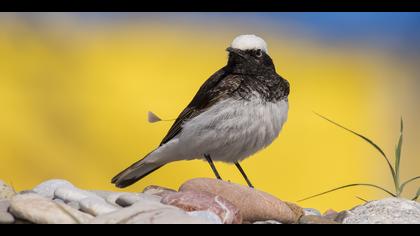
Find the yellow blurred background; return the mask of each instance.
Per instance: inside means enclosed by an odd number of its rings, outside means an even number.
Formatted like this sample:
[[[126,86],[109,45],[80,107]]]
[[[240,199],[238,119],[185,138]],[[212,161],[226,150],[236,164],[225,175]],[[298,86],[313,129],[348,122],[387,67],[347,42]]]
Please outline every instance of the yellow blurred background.
[[[403,180],[420,174],[419,139],[419,54],[407,55],[359,43],[327,43],[294,25],[277,25],[275,17],[270,24],[250,19],[256,15],[237,14],[223,19],[223,14],[207,15],[198,22],[199,14],[193,14],[192,18],[161,14],[141,14],[118,20],[86,20],[86,15],[46,14],[23,14],[1,13],[0,20],[0,179],[12,184],[17,190],[29,189],[45,180],[55,178],[66,179],[82,188],[116,190],[110,183],[110,179],[117,173],[155,148],[171,126],[172,122],[147,123],[147,112],[152,111],[166,119],[175,118],[190,101],[202,83],[214,72],[226,64],[227,54],[225,50],[236,35],[252,33],[265,38],[279,74],[291,83],[289,119],[278,139],[269,147],[243,162],[243,167],[256,187],[284,200],[293,201],[348,183],[367,182],[382,185],[392,189],[392,181],[386,165],[377,152],[366,143],[314,115],[314,110],[373,139],[392,157],[399,132],[399,120],[402,115],[405,122],[405,137],[403,149],[402,172]],[[177,188],[186,180],[198,177],[214,177],[207,163],[200,161],[183,161],[167,165],[126,190],[139,191],[151,184]],[[313,207],[324,211],[330,208],[338,210],[347,209],[361,203],[355,196],[370,199],[383,198],[384,193],[361,187],[341,191],[300,203],[303,207]],[[234,166],[216,162],[223,179],[246,185]],[[407,189],[406,196],[410,197],[416,191],[415,184]]]

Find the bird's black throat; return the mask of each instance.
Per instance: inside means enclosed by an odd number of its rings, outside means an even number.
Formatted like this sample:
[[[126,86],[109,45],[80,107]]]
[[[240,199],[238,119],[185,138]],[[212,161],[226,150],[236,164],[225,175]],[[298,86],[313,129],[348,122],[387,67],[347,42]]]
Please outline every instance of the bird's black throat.
[[[264,52],[263,51],[260,57],[254,56],[258,53],[254,50],[248,50],[246,51],[242,51],[240,55],[234,52],[230,52],[227,66],[225,67],[226,73],[238,75],[241,79],[240,84],[235,91],[233,91],[231,95],[238,99],[250,100],[259,96],[264,102],[275,102],[286,99],[288,97],[290,90],[289,82],[279,75],[277,73],[272,60],[269,55]]]

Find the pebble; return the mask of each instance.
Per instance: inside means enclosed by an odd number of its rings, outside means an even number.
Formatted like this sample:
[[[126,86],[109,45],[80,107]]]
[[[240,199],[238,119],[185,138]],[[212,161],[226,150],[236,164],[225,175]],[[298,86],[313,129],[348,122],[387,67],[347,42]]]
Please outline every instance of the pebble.
[[[8,214],[8,209],[10,205],[10,202],[7,200],[0,200],[0,224],[13,224],[15,220],[13,216],[9,212]]]
[[[91,192],[94,194],[95,194],[102,198],[108,203],[115,206],[119,207],[119,206],[116,202],[117,199],[121,196],[128,193],[124,192],[119,192],[105,191],[95,190],[93,191],[89,191]]]
[[[142,198],[135,194],[122,194],[116,201],[116,203],[122,207],[127,207],[132,205],[137,202],[141,200],[141,199]]]
[[[2,181],[0,179],[0,200],[9,200],[16,194],[13,188]]]
[[[90,214],[94,216],[97,216],[113,212],[119,209],[119,208],[108,203],[104,200],[103,199],[99,200],[95,198],[88,197],[83,199],[79,202],[80,208],[82,211]]]
[[[332,209],[327,210],[322,216],[323,216],[323,217],[331,220],[335,220],[337,217],[339,213],[336,211]]]
[[[267,220],[269,221],[257,221],[252,224],[283,224],[280,222],[272,220]]]
[[[352,209],[346,213],[342,220],[343,224],[420,224],[420,203],[413,201],[405,199],[399,198],[387,198],[383,199],[369,202],[363,205],[358,206]]]
[[[10,204],[9,200],[0,200],[0,224],[13,224],[15,220],[13,216],[9,212],[8,214],[8,209],[10,205]]]
[[[65,180],[59,179],[54,179],[43,182],[31,190],[38,194],[45,197],[50,198],[52,199],[57,188],[74,188],[74,185],[69,182]]]
[[[116,201],[117,204],[122,207],[126,207],[130,206],[139,201],[143,201],[143,200],[160,202],[161,201],[161,197],[158,196],[141,193],[124,193],[126,194],[122,194]]]
[[[7,212],[10,205],[10,201],[8,200],[0,200],[0,212]]]
[[[345,210],[340,212],[339,212],[336,218],[334,219],[336,222],[343,223],[344,219],[348,217],[350,213],[348,212],[350,211]]]
[[[136,215],[132,218],[123,223],[130,224],[214,224],[214,219],[210,219],[201,217],[192,216],[182,211],[171,209],[161,209],[159,210],[151,211]]]
[[[14,216],[7,212],[0,212],[0,224],[13,224],[15,221]]]
[[[65,203],[67,202],[65,202],[61,199],[56,198],[54,199],[53,200],[53,201],[58,203],[65,204],[71,207],[76,210],[80,210],[80,206],[79,202],[76,202],[72,201]]]
[[[223,224],[223,223],[219,216],[214,213],[215,212],[207,211],[193,211],[191,212],[187,212],[187,214],[191,216],[196,217],[202,218],[214,224]]]
[[[35,224],[26,220],[20,219],[15,219],[14,225],[15,224]]]
[[[316,210],[318,209],[310,208],[304,208],[304,215],[310,215],[321,216],[321,215],[320,211]]]
[[[11,199],[9,210],[15,217],[35,223],[40,224],[67,224],[86,223],[90,221],[93,217],[89,215],[76,210],[64,204],[50,200],[50,199],[37,194],[28,193],[23,195],[17,195]]]
[[[143,193],[147,194],[152,195],[158,196],[162,198],[170,194],[178,192],[174,190],[169,188],[153,185],[146,187],[143,191]]]
[[[303,212],[303,210],[291,209],[288,204],[269,194],[261,191],[240,185],[215,179],[199,178],[190,180],[183,184],[180,188],[180,192],[195,191],[201,191],[208,192],[215,195],[220,196],[227,200],[237,207],[240,211],[244,221],[254,222],[258,221],[275,220],[284,223],[297,223],[301,215],[295,212]],[[297,205],[293,205],[293,207],[297,207]]]
[[[294,214],[296,219],[298,220],[299,218],[305,214],[303,208],[294,203],[289,202],[285,201],[283,202],[291,209]]]
[[[74,187],[72,188],[62,187],[60,187],[55,190],[54,197],[64,200],[66,202],[74,201],[75,202],[79,202],[84,199],[89,197],[97,199],[98,201],[102,200],[104,201],[102,198],[95,194],[91,192],[83,190],[78,189]]]
[[[196,217],[189,215],[185,212],[173,206],[165,205],[155,201],[143,200],[136,203],[129,207],[123,208],[117,211],[107,214],[99,216],[94,220],[90,223],[97,224],[178,224],[212,224],[213,222],[209,220],[202,217]]]
[[[116,192],[100,190],[89,190],[89,192],[98,196],[104,199],[105,200],[111,196],[112,195],[120,195],[124,193],[122,192]]]
[[[17,193],[21,195],[30,193],[37,194],[35,191],[31,190],[24,190]]]
[[[242,216],[238,208],[230,202],[222,197],[206,192],[190,191],[182,192],[174,193],[167,195],[163,198],[161,202],[165,204],[172,205],[182,209],[187,212],[194,211],[208,211],[212,212],[220,217],[222,223],[227,224],[242,224]]]
[[[302,216],[299,221],[299,224],[339,224],[333,220],[327,219],[321,216],[312,215],[308,215],[306,216]]]

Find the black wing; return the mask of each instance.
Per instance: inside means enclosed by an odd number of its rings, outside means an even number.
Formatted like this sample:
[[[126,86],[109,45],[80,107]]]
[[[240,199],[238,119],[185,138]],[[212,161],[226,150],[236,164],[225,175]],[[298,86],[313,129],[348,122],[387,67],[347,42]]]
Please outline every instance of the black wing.
[[[189,104],[181,113],[176,120],[170,129],[167,134],[163,139],[160,146],[168,142],[182,131],[182,126],[186,121],[195,117],[203,112],[212,105],[221,99],[228,94],[232,93],[238,88],[242,80],[241,76],[228,74],[228,73],[225,67],[215,73],[201,86],[199,90],[195,96]]]

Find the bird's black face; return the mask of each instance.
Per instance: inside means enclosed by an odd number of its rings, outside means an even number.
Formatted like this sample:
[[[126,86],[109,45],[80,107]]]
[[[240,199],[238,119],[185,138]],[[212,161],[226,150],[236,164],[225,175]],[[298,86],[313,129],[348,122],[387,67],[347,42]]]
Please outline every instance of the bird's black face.
[[[229,57],[228,64],[234,71],[238,71],[242,73],[250,73],[254,74],[261,71],[265,71],[270,70],[275,71],[274,65],[272,59],[267,53],[260,49],[242,50],[230,47],[226,49],[229,53]]]

